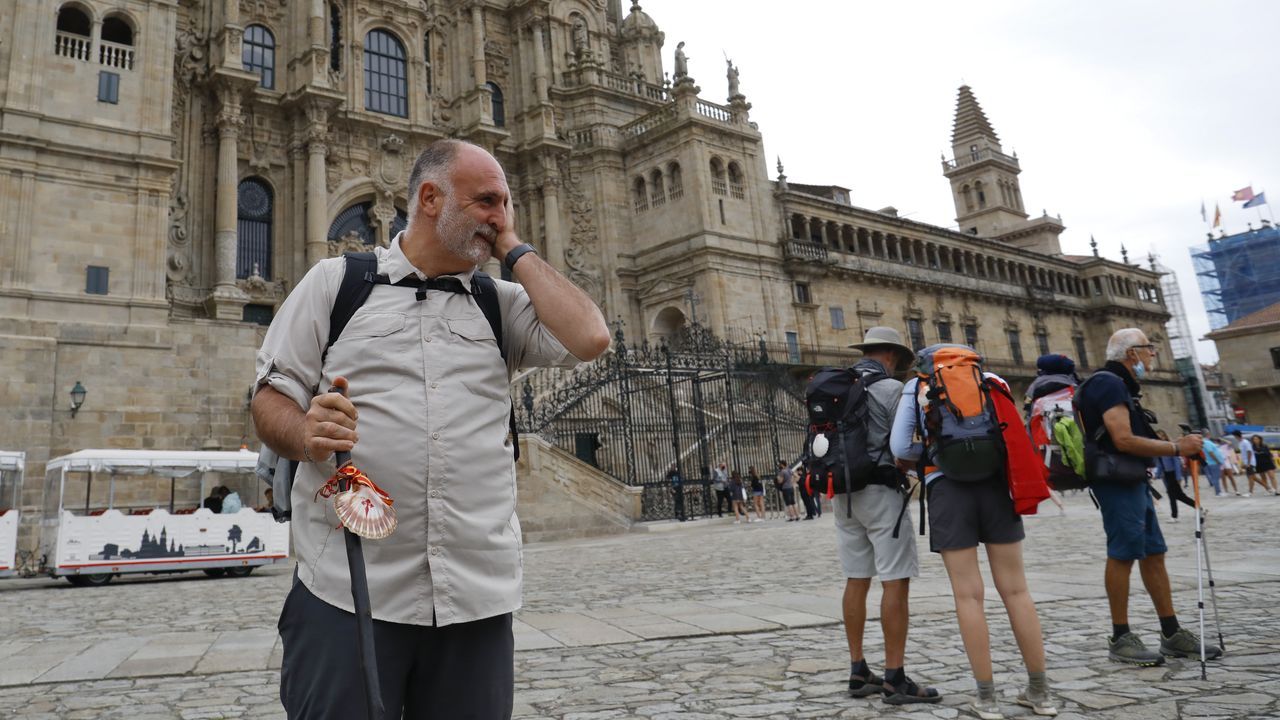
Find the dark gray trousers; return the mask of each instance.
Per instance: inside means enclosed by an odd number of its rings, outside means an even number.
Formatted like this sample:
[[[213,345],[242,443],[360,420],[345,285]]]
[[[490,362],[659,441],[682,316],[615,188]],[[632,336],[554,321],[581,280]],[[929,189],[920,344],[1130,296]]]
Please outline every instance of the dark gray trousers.
[[[512,617],[510,613],[481,620],[440,627],[410,625],[374,620],[374,631],[379,675],[386,714],[384,720],[510,720],[513,709],[513,658]],[[283,643],[280,698],[290,720],[364,720],[366,713],[363,683],[357,666],[354,615],[332,606],[313,595],[302,582],[295,581],[283,607],[278,627]]]

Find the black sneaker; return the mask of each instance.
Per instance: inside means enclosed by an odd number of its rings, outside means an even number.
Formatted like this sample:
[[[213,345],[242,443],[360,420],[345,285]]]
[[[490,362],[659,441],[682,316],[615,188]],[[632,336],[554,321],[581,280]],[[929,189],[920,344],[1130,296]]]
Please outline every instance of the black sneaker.
[[[1185,628],[1180,627],[1172,636],[1166,638],[1161,633],[1160,653],[1166,656],[1196,659],[1200,659],[1200,637]],[[1205,658],[1209,660],[1216,659],[1222,655],[1222,650],[1217,646],[1205,643]]]
[[[1127,632],[1109,644],[1109,659],[1115,662],[1147,667],[1163,665],[1165,661],[1163,656],[1158,652],[1149,650],[1133,632]]]

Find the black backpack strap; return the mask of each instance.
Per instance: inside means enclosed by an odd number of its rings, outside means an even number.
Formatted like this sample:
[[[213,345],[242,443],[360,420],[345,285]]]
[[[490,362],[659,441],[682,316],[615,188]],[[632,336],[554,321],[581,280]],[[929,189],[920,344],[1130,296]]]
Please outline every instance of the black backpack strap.
[[[491,327],[505,367],[507,358],[507,350],[504,340],[501,312],[495,281],[487,273],[477,270],[472,274],[472,291],[473,297]],[[510,407],[509,430],[512,438],[515,462],[519,460],[520,454],[514,411],[514,403]]]
[[[359,308],[364,304],[372,290],[377,268],[377,259],[373,252],[344,253],[345,267],[343,278],[331,309],[329,334],[327,343],[322,353],[322,364],[329,348],[338,340],[346,326]]]

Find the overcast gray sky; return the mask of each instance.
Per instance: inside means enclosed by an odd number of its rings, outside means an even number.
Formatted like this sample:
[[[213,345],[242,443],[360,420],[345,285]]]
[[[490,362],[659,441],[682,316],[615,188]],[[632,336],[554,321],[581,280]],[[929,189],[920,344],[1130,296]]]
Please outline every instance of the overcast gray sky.
[[[952,155],[949,143],[958,85],[969,83],[1008,152],[1016,151],[1022,163],[1021,188],[1028,212],[1060,214],[1067,228],[1061,241],[1067,254],[1088,254],[1090,234],[1097,237],[1101,254],[1119,260],[1122,243],[1135,261],[1153,250],[1178,276],[1196,337],[1209,330],[1187,248],[1204,242],[1207,229],[1199,214],[1202,199],[1212,222],[1215,202],[1221,206],[1228,233],[1258,225],[1258,213],[1230,201],[1232,191],[1249,184],[1280,203],[1280,1],[1113,0],[864,2],[852,0],[642,0],[641,4],[665,32],[664,63],[670,73],[675,43],[685,40],[690,69],[707,99],[722,103],[727,95],[724,52],[733,59],[765,140],[771,177],[779,154],[791,181],[852,187],[854,204],[874,209],[893,204],[906,217],[947,227],[955,226],[949,185],[940,173],[939,154]],[[1211,341],[1197,344],[1202,361],[1217,359]]]

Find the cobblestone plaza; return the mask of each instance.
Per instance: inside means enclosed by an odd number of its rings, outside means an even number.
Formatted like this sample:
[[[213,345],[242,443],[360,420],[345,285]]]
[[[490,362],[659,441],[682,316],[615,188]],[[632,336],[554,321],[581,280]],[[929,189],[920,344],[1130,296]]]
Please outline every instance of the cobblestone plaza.
[[[525,607],[516,615],[516,717],[597,720],[617,718],[964,718],[973,687],[954,618],[948,584],[938,556],[926,554],[912,593],[912,625],[906,654],[909,673],[947,694],[942,704],[904,710],[844,696],[847,654],[839,621],[841,581],[830,514],[814,522],[790,524],[777,520],[735,527],[727,519],[653,525],[619,538],[528,545],[525,552]],[[290,568],[280,566],[237,580],[192,576],[125,580],[100,588],[77,588],[48,580],[10,580],[0,590],[0,716],[28,720],[60,718],[159,720],[163,718],[284,718],[277,696],[280,649],[274,623],[290,581]],[[1159,668],[1135,669],[1107,662],[1105,639],[1110,623],[1102,583],[1103,548],[1099,515],[1084,494],[1067,498],[1068,514],[1029,518],[1026,554],[1029,580],[1044,624],[1050,680],[1063,718],[1280,718],[1280,622],[1274,605],[1280,593],[1278,497],[1211,498],[1208,536],[1227,651],[1202,682],[1197,662],[1175,661]],[[1196,623],[1195,549],[1191,519],[1170,524],[1164,505],[1159,509],[1170,549],[1168,563],[1180,620],[1188,626]],[[1015,645],[993,588],[987,588],[997,685],[1009,717],[1032,716],[1011,702],[1023,678]],[[1131,623],[1148,644],[1155,642],[1158,624],[1135,576]],[[883,653],[878,625],[868,622],[868,659],[875,667]],[[873,618],[878,604],[874,589],[868,605]]]

